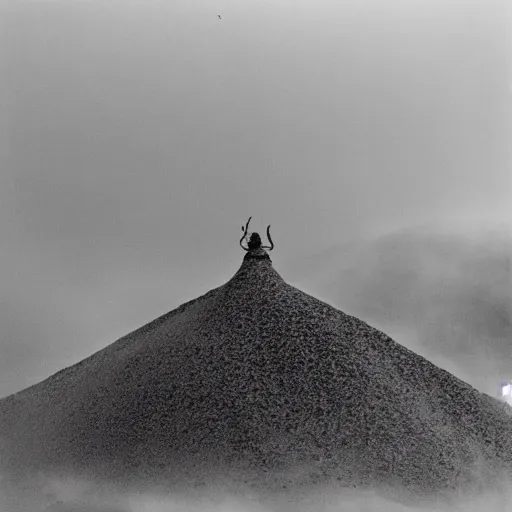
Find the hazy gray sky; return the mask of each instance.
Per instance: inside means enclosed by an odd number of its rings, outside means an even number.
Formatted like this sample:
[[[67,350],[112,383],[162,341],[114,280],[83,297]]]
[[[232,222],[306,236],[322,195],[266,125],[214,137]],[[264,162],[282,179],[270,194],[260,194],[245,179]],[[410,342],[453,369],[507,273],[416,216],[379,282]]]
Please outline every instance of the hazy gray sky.
[[[255,228],[262,231],[271,222],[276,248],[273,257],[276,268],[299,251],[312,254],[359,233],[376,233],[411,224],[455,218],[512,219],[512,178],[510,153],[511,87],[509,17],[506,0],[207,0],[142,1],[58,0],[0,0],[0,227],[1,233],[0,396],[17,391],[83,358],[144,323],[226,281],[238,269],[243,253],[238,247],[241,225],[252,214]]]

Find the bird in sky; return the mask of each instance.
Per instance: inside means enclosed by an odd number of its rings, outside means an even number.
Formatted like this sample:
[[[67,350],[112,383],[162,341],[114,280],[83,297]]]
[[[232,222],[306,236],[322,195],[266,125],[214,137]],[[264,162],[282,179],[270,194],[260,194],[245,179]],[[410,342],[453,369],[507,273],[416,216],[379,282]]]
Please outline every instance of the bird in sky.
[[[222,19],[220,14],[217,15],[219,19]]]

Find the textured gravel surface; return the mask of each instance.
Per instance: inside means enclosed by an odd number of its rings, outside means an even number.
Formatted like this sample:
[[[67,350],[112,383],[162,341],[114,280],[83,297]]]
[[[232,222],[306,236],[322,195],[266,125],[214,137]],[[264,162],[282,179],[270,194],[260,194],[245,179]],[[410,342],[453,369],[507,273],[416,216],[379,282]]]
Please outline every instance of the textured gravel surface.
[[[512,419],[497,400],[483,394],[390,339],[387,335],[286,283],[274,269],[268,255],[261,249],[247,253],[239,270],[229,282],[143,326],[86,359],[21,392],[0,401],[0,464],[23,471],[51,468],[111,477],[164,478],[167,482],[203,484],[215,477],[242,480],[253,487],[284,488],[321,484],[337,486],[372,485],[406,488],[414,492],[441,491],[463,486],[474,488],[492,483],[512,467]]]

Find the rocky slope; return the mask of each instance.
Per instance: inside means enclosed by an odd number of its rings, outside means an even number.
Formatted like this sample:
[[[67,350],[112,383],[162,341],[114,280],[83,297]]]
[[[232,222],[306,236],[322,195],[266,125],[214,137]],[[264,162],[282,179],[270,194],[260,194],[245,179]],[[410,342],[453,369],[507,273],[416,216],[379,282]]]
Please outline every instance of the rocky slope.
[[[286,283],[274,269],[268,255],[261,249],[248,252],[239,270],[227,283],[147,324],[86,359],[21,392],[0,400],[0,465],[14,474],[26,474],[44,471],[116,479],[163,481],[168,485],[205,485],[214,481],[240,481],[254,488],[281,489],[315,486],[371,486],[406,489],[417,494],[493,485],[512,468],[512,421],[499,402],[469,386],[355,317],[348,315]]]

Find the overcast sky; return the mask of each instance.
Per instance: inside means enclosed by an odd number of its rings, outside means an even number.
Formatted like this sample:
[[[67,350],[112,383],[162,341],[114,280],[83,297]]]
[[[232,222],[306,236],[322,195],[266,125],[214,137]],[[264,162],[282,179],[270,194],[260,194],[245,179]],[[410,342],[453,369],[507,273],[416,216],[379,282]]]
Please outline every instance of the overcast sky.
[[[352,236],[375,234],[418,223],[451,219],[512,219],[512,181],[510,138],[512,85],[509,11],[506,0],[136,0],[0,0],[0,228],[2,244],[0,248],[0,396],[15,392],[95,352],[135,328],[226,281],[238,270],[243,253],[238,246],[241,224],[253,215],[253,229],[263,232],[270,223],[275,243],[274,264],[285,278],[287,269],[278,266],[298,253],[316,253]]]

